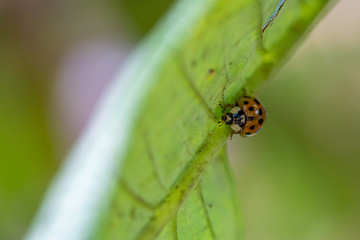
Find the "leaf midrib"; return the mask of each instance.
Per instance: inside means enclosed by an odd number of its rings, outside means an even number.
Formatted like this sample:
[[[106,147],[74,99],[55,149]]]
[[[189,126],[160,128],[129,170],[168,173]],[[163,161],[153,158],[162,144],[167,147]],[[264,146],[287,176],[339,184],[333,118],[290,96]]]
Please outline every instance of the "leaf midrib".
[[[143,240],[155,239],[161,231],[164,226],[168,223],[177,212],[183,202],[199,181],[205,171],[224,144],[229,135],[231,130],[225,126],[221,127],[216,127],[208,137],[204,141],[197,151],[197,153],[175,183],[164,200],[160,202],[154,211],[154,215],[143,229],[140,234],[136,239]]]

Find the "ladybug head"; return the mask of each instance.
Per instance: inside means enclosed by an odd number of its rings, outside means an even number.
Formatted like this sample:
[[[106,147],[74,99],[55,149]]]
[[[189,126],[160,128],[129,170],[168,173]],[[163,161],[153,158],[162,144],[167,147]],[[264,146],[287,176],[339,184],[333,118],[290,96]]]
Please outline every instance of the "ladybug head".
[[[231,125],[233,123],[234,119],[234,115],[232,113],[228,113],[224,116],[222,116],[222,121],[226,123],[227,125]]]

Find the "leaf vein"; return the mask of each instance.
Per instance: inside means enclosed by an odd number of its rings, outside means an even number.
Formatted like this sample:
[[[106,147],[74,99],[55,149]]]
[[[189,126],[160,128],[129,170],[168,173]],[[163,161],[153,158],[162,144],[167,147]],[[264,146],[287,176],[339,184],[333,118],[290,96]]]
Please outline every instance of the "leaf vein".
[[[140,204],[144,207],[152,211],[154,211],[155,207],[146,201],[134,192],[130,187],[124,180],[120,180],[120,185],[126,193],[130,196]]]
[[[214,231],[213,226],[211,222],[210,218],[205,201],[203,194],[201,190],[201,186],[202,185],[198,184],[198,192],[203,206],[206,218],[207,223],[209,227],[209,229],[213,238],[213,239],[217,239]]]
[[[143,137],[145,142],[147,154],[148,156],[153,169],[154,174],[156,178],[159,183],[160,186],[166,193],[168,190],[161,178],[160,174],[158,171],[154,153],[148,135],[146,131],[142,131],[144,132]]]
[[[211,118],[212,118],[215,122],[217,118],[216,116],[209,105],[208,104],[205,99],[200,92],[196,86],[193,78],[187,69],[184,65],[184,64],[177,61],[177,66],[178,66],[180,71],[184,78],[183,78],[190,88],[194,94],[195,96],[199,101],[202,107],[205,109],[209,116]]]

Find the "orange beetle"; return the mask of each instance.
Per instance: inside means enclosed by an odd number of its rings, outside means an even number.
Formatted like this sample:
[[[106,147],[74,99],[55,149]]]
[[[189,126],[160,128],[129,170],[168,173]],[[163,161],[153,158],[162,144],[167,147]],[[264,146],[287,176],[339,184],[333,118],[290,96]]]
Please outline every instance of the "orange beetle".
[[[264,107],[260,101],[255,97],[242,96],[239,100],[235,105],[228,105],[222,108],[232,107],[232,109],[222,117],[222,121],[220,122],[224,122],[228,125],[231,125],[232,131],[230,138],[231,138],[233,134],[240,134],[240,136],[245,137],[252,136],[256,134],[262,127],[267,117],[267,113]]]

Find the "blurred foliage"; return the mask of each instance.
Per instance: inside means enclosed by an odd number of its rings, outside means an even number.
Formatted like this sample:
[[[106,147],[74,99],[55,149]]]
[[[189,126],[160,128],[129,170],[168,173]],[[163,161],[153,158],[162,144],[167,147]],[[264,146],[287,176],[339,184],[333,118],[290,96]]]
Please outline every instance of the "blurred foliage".
[[[28,68],[24,59],[23,53],[17,50],[16,41],[10,38],[5,38],[3,34],[0,38],[0,82],[0,157],[1,161],[0,174],[0,239],[18,239],[22,235],[25,228],[29,223],[44,190],[54,172],[56,164],[53,160],[52,148],[47,128],[48,126],[46,114],[46,103],[43,89],[45,86],[36,81],[38,75]]]
[[[175,1],[173,0],[154,0],[150,1],[136,0],[124,0],[120,1],[112,0],[117,4],[119,8],[126,12],[133,25],[136,26],[137,33],[141,36],[144,36],[153,26],[163,14]]]

